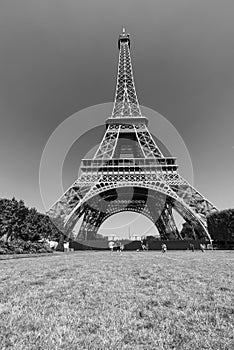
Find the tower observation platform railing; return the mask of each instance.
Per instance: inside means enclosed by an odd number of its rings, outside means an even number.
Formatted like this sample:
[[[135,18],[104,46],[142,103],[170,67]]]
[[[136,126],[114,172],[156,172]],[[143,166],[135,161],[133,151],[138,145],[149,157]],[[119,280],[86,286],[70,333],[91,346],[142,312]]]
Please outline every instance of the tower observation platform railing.
[[[140,174],[147,173],[165,172],[168,173],[177,173],[178,166],[176,163],[176,158],[172,157],[165,158],[125,158],[99,159],[83,159],[81,165],[81,173],[92,174],[107,174],[105,173],[111,174],[142,173]]]

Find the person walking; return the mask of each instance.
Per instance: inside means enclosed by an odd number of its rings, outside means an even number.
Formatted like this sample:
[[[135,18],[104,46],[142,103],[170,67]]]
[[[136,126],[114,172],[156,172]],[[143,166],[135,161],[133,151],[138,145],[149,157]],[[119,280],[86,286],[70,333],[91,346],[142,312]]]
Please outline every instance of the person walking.
[[[141,250],[143,251],[147,251],[148,249],[147,242],[146,244],[146,239],[145,238],[141,240]]]
[[[200,249],[204,254],[205,248],[206,247],[202,244],[200,244]]]

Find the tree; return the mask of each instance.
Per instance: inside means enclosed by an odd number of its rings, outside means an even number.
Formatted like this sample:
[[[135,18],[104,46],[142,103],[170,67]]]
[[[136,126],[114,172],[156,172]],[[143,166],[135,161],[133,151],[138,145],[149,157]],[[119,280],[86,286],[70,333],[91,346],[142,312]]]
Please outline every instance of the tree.
[[[17,201],[13,196],[12,200],[6,199],[1,199],[0,202],[0,234],[1,236],[5,236],[5,240],[7,241],[20,238],[21,234],[22,231],[25,225],[25,219],[28,214],[28,209],[24,204],[23,200]]]
[[[54,240],[59,241],[61,233],[60,227],[64,226],[61,218],[57,218],[56,223],[53,223],[50,218],[46,215],[38,212],[34,207],[30,209],[25,206],[22,200],[17,201],[14,197],[11,200],[7,199],[0,199],[0,238],[2,237],[4,241],[8,242],[14,240],[21,239],[25,241],[30,241],[34,242],[46,238],[50,240]]]
[[[21,232],[21,238],[24,240],[37,241],[43,238],[45,230],[44,225],[43,219],[44,215],[40,213],[39,214],[35,208],[30,208],[32,209],[29,209],[27,217],[25,219],[25,223],[24,227]]]
[[[219,242],[223,242],[225,247],[229,247],[227,246],[231,243],[234,243],[234,209],[228,209],[213,213],[207,217],[208,230],[213,240]]]

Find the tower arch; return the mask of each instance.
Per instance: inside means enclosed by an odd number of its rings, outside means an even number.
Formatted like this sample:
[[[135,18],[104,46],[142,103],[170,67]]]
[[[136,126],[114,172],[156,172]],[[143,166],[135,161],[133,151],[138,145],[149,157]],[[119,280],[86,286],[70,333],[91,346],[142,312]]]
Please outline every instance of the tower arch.
[[[144,214],[131,211],[123,211],[116,213],[114,213],[108,217],[106,219],[99,228],[98,233],[101,236],[106,237],[110,240],[114,238],[121,240],[121,239],[130,240],[135,240],[141,238],[145,238],[148,236],[153,236],[160,239],[159,231],[152,221],[147,217]]]

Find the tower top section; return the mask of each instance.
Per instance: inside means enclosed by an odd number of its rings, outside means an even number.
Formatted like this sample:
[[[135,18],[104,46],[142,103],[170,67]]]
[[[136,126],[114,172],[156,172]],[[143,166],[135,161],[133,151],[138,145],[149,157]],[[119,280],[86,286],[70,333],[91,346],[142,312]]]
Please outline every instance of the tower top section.
[[[130,35],[126,33],[125,28],[125,27],[122,28],[122,32],[119,36],[118,43],[118,47],[120,50],[120,43],[127,43],[130,49]]]
[[[107,119],[106,124],[132,124],[147,123],[148,119],[142,116],[136,93],[134,81],[133,76],[133,72],[130,54],[130,35],[126,33],[124,26],[122,32],[119,36],[118,42],[119,52],[118,70],[114,104],[112,113],[110,118]]]

